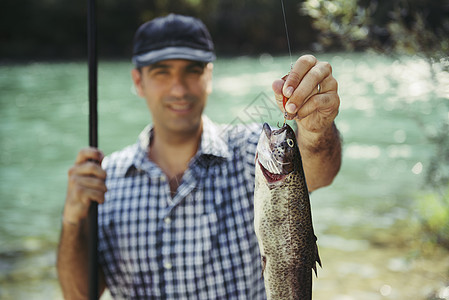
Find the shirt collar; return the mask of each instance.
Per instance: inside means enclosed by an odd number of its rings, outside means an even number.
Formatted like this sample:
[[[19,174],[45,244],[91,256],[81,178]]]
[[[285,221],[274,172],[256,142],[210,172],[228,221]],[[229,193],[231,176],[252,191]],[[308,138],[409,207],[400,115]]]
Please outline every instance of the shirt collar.
[[[200,145],[195,157],[197,158],[203,155],[209,155],[225,159],[231,157],[231,152],[226,141],[226,128],[222,126],[218,125],[211,121],[208,117],[203,115],[202,118],[203,124],[203,128]],[[151,168],[150,165],[153,164],[149,159],[149,145],[153,135],[153,126],[149,123],[142,131],[139,135],[133,158],[127,162],[128,166],[124,168],[127,173],[132,166],[138,170],[145,170],[151,173],[156,171],[149,171],[151,170],[158,170],[158,168]]]
[[[205,154],[223,158],[227,158],[231,157],[231,153],[229,149],[228,144],[226,140],[227,136],[226,132],[225,127],[216,124],[211,121],[207,116],[202,116],[203,125],[203,129],[200,146],[197,155]]]

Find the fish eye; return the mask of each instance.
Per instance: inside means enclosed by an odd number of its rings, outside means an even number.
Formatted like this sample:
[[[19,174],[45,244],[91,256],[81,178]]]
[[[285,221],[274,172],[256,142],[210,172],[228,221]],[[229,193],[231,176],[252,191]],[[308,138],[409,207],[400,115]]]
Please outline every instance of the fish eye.
[[[287,139],[287,145],[288,143],[289,147],[293,147],[294,145],[294,141],[291,139]]]

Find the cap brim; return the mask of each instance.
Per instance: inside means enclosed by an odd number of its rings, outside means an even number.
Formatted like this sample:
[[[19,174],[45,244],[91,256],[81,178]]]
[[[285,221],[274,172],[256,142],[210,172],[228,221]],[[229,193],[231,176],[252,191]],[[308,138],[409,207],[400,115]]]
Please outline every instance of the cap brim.
[[[163,49],[153,50],[147,53],[142,54],[133,56],[132,61],[136,67],[141,67],[153,64],[163,60],[172,59],[183,59],[195,61],[206,62],[213,62],[216,58],[214,52],[205,50],[197,49],[186,47],[168,47]]]

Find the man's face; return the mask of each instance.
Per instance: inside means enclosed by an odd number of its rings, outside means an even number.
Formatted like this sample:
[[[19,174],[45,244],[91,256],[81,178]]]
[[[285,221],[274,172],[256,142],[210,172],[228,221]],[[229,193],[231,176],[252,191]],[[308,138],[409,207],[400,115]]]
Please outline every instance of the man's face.
[[[152,115],[155,128],[159,127],[177,133],[190,133],[198,130],[201,123],[201,116],[208,97],[212,89],[212,84],[211,82],[213,65],[194,61],[184,60],[166,60],[144,67],[140,71],[135,69],[131,72],[138,93],[141,97],[145,98]]]

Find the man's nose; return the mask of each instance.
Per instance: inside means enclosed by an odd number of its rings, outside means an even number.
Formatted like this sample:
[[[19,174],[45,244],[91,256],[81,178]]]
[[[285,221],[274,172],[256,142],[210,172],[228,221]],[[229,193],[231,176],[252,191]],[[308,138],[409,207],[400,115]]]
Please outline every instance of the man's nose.
[[[172,96],[181,97],[183,97],[187,92],[188,88],[186,82],[182,76],[175,76],[173,79],[171,87],[171,91]]]

